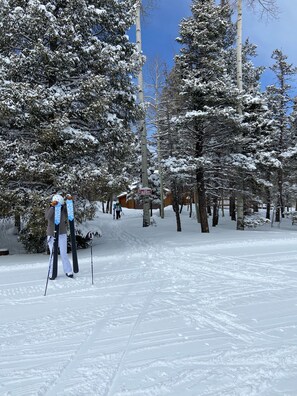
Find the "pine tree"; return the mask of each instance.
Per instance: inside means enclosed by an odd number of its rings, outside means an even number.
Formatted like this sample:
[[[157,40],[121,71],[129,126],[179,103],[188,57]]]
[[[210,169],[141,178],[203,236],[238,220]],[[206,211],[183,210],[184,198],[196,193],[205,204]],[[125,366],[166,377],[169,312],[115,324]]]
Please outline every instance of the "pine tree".
[[[287,188],[286,188],[289,200],[290,207],[295,207],[295,211],[297,211],[297,101],[296,96],[293,100],[293,108],[289,118],[288,137],[288,150],[283,153],[283,156],[286,162],[286,172]]]
[[[177,128],[175,122],[176,118],[180,113],[183,106],[183,100],[179,94],[180,87],[181,83],[180,76],[176,67],[173,67],[172,71],[166,76],[165,86],[163,88],[156,116],[158,127],[159,148],[161,157],[162,168],[164,183],[171,191],[173,209],[176,217],[176,228],[178,232],[182,231],[181,219],[180,217],[179,204],[181,200],[181,195],[187,182],[193,177],[193,171],[189,171],[189,164],[187,160],[187,151],[185,145],[185,141],[180,134],[179,128]]]
[[[276,221],[280,222],[280,217],[284,215],[284,210],[286,203],[286,196],[287,194],[285,190],[286,180],[286,170],[288,159],[291,157],[288,154],[288,150],[292,145],[295,137],[291,135],[289,127],[290,123],[290,113],[292,108],[293,102],[290,94],[291,86],[289,82],[293,75],[297,74],[297,68],[287,62],[287,56],[280,50],[277,49],[273,52],[272,57],[275,62],[270,69],[274,72],[276,79],[276,84],[272,86],[267,87],[267,92],[270,108],[273,114],[273,118],[275,125],[275,132],[273,137],[277,160],[278,160],[278,166],[275,183],[276,187],[275,197],[276,213]]]
[[[256,46],[252,44],[247,40],[242,47],[242,59],[243,81],[241,100],[242,120],[242,129],[241,134],[238,138],[240,142],[240,157],[235,152],[235,159],[237,156],[240,163],[237,172],[234,174],[234,162],[228,175],[232,175],[232,181],[236,180],[237,185],[243,184],[243,195],[245,202],[245,209],[254,202],[265,201],[269,213],[270,198],[272,182],[271,175],[275,170],[276,165],[278,162],[275,157],[272,137],[275,129],[272,112],[268,107],[268,100],[266,94],[261,92],[260,83],[260,78],[264,68],[262,67],[255,67],[251,60],[257,55]],[[234,70],[235,56],[233,49],[231,48],[228,53],[228,72],[236,79]]]
[[[103,178],[108,183],[114,176],[121,180],[121,170],[127,159],[131,159],[131,149],[135,141],[130,125],[138,115],[138,106],[135,100],[135,89],[131,77],[136,75],[139,69],[139,58],[135,44],[130,43],[126,31],[134,23],[136,0],[119,1],[115,0],[56,1],[37,0],[28,2],[24,0],[0,0],[0,64],[1,72],[0,95],[0,145],[8,148],[9,152],[0,159],[1,163],[0,183],[6,197],[17,196],[19,206],[31,205],[30,195],[37,192],[41,196],[48,196],[54,188],[74,192],[82,196],[91,184],[95,185]],[[24,201],[22,191],[29,195],[29,203]]]
[[[195,176],[197,187],[200,219],[202,232],[208,232],[206,185],[207,179],[210,175],[208,169],[214,169],[219,157],[216,147],[232,147],[232,138],[239,124],[239,119],[236,109],[238,103],[237,88],[231,77],[227,72],[227,65],[225,60],[226,42],[230,26],[227,16],[230,12],[228,6],[223,7],[217,6],[210,0],[201,1],[195,0],[192,6],[192,17],[182,20],[179,41],[183,46],[180,55],[176,57],[176,66],[181,77],[181,93],[183,100],[183,108],[176,120],[176,124],[183,135],[183,139],[187,139],[188,155],[187,162],[191,168],[195,167]]]

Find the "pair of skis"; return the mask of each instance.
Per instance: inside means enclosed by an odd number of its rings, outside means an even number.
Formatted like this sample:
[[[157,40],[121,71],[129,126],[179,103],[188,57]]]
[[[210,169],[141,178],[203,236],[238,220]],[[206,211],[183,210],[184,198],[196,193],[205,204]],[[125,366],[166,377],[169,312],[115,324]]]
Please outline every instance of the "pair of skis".
[[[57,277],[58,269],[58,252],[59,230],[61,217],[61,213],[62,207],[61,203],[59,203],[55,206],[54,225],[54,242],[53,247],[52,274],[51,278],[52,280]],[[72,199],[66,199],[67,210],[69,226],[70,226],[70,230],[71,246],[72,254],[73,272],[78,274],[79,270],[77,255],[76,240],[75,236],[74,219],[74,208]]]

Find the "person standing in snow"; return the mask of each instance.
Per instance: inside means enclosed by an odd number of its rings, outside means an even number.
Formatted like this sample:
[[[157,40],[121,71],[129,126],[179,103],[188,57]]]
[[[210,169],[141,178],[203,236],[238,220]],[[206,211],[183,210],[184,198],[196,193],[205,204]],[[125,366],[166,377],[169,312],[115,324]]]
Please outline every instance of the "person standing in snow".
[[[55,211],[55,207],[59,202],[62,206],[61,211],[61,217],[59,229],[59,238],[58,243],[60,251],[60,255],[62,260],[63,268],[64,272],[67,277],[73,277],[73,273],[71,264],[67,254],[67,209],[65,204],[64,206],[64,198],[59,194],[55,194],[52,199],[49,209],[48,207],[45,212],[45,217],[48,222],[47,231],[47,242],[49,247],[51,260],[49,264],[50,268],[49,279],[52,279],[52,274],[53,256],[52,254],[54,242],[54,230],[55,228],[54,223]],[[66,198],[69,199],[69,197]]]
[[[121,218],[121,214],[122,208],[120,203],[119,202],[118,200],[114,205],[113,210],[114,211],[113,218],[119,219]]]

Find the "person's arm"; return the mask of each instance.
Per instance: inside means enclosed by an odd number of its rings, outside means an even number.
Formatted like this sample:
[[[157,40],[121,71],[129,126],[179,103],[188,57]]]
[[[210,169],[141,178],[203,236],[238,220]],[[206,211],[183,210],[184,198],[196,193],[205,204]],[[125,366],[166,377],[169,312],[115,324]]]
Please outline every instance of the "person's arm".
[[[50,207],[46,209],[45,214],[45,219],[49,221],[52,220],[53,222],[54,218],[54,212],[55,210],[53,206],[50,206]]]

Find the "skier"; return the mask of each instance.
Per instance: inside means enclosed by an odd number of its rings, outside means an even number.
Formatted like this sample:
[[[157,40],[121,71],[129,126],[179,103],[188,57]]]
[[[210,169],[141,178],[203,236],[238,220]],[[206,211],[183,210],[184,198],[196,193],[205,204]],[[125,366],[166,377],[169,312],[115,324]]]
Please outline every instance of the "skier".
[[[122,208],[120,203],[119,202],[118,200],[114,205],[113,210],[114,212],[113,217],[114,219],[116,214],[116,219],[120,219],[121,217]]]
[[[58,243],[60,251],[60,255],[62,260],[63,265],[63,269],[67,277],[73,278],[72,266],[68,257],[67,252],[67,229],[66,231],[67,223],[67,212],[66,205],[64,205],[64,198],[59,194],[55,194],[52,199],[49,209],[48,207],[45,212],[45,217],[48,221],[47,232],[47,240],[50,252],[51,261],[49,264],[50,268],[49,275],[49,279],[53,280],[52,279],[53,256],[52,252],[54,243],[54,225],[55,207],[59,202],[62,206],[61,213],[61,217],[59,230]],[[69,197],[66,198],[69,199]]]

